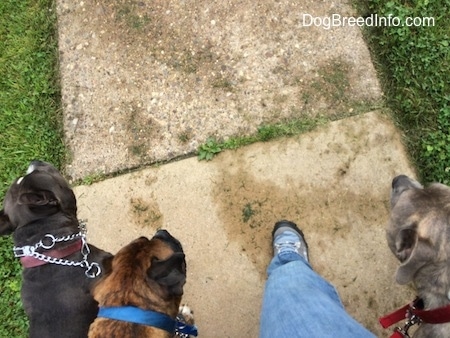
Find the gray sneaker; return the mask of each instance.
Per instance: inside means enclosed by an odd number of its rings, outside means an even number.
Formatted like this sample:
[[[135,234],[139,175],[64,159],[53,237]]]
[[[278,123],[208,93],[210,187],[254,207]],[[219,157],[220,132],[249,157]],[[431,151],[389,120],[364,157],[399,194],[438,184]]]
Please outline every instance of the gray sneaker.
[[[283,220],[276,223],[273,230],[272,235],[274,254],[278,254],[288,252],[294,252],[300,255],[309,263],[308,254],[308,247],[304,237],[303,232],[299,229],[295,223],[285,220]]]

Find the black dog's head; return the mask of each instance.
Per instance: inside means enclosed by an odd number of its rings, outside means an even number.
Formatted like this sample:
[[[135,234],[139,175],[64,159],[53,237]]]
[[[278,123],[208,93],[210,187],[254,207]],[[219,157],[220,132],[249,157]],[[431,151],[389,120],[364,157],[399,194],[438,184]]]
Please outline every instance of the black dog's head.
[[[76,221],[77,208],[75,195],[63,176],[51,164],[39,161],[32,161],[25,176],[19,178],[14,181],[7,192],[3,204],[3,208],[0,212],[0,234],[5,236],[26,225],[44,219],[48,219],[55,215],[62,216],[65,220]]]

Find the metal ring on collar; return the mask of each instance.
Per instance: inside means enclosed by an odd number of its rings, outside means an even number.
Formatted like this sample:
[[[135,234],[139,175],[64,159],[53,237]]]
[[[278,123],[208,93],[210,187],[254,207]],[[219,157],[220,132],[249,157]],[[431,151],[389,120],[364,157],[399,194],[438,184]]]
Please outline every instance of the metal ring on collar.
[[[56,240],[55,236],[54,236],[50,234],[46,234],[42,240],[40,242],[40,247],[41,247],[47,250],[52,248],[55,244]],[[49,238],[51,241],[52,242],[48,245],[44,244],[44,242],[46,238]]]

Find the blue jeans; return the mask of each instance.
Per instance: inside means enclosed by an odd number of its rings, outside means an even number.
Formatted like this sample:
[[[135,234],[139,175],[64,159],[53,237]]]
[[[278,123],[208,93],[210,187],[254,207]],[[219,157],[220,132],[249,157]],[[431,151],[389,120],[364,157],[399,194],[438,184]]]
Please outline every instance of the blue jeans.
[[[260,338],[331,337],[344,337],[349,338],[376,337],[366,329],[346,312],[334,287],[312,270],[311,266],[299,255],[292,252],[278,254],[273,258],[267,270],[268,276],[264,293],[260,324]]]

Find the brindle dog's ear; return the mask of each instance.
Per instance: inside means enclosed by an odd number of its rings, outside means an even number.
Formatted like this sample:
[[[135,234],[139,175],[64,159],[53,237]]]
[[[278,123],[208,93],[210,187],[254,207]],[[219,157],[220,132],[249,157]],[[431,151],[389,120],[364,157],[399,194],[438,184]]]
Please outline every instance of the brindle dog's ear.
[[[415,229],[402,229],[398,234],[395,242],[396,250],[396,256],[402,263],[397,270],[396,275],[396,282],[402,285],[406,284],[413,280],[415,273],[426,264],[432,260],[435,255],[435,251],[431,245],[431,243],[419,237]]]
[[[186,268],[185,257],[184,253],[177,252],[179,253],[175,253],[166,260],[161,260],[153,259],[152,262],[151,267],[147,270],[147,274],[150,279],[155,280],[159,284],[168,287],[169,293],[176,296],[181,296],[183,293],[183,286],[186,280]]]
[[[3,209],[1,210],[0,211],[0,235],[8,235],[12,233],[15,229],[15,228],[11,222],[10,223],[9,217],[5,214]]]
[[[38,191],[40,192],[35,192],[25,193],[21,194],[19,198],[19,203],[24,205],[41,206],[47,205],[51,205],[53,206],[58,204],[58,202],[56,196],[50,191]]]

